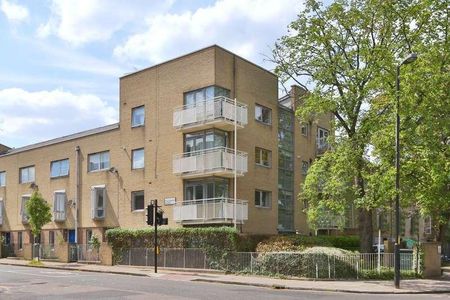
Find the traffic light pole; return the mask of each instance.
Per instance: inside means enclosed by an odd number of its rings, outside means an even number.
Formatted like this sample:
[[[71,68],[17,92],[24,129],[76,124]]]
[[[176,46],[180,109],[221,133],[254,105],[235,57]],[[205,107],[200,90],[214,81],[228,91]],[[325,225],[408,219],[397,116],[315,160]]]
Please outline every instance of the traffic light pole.
[[[154,200],[154,211],[155,215],[154,220],[154,272],[157,273],[157,263],[158,249],[157,232],[158,222],[156,217],[158,209],[158,204],[157,200],[158,199]]]

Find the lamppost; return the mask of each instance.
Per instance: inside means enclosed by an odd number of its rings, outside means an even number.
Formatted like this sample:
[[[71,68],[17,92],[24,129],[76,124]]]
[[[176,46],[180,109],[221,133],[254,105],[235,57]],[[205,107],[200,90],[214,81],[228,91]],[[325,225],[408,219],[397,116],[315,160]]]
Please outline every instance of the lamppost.
[[[396,199],[395,206],[396,222],[395,226],[396,232],[396,238],[394,246],[394,257],[395,267],[394,278],[395,288],[400,288],[400,133],[400,118],[399,114],[400,102],[400,69],[402,65],[409,64],[413,62],[417,59],[417,54],[412,52],[409,56],[404,59],[401,63],[397,65],[396,80],[396,126],[395,130],[396,136],[396,178],[396,182],[395,186],[396,192]]]

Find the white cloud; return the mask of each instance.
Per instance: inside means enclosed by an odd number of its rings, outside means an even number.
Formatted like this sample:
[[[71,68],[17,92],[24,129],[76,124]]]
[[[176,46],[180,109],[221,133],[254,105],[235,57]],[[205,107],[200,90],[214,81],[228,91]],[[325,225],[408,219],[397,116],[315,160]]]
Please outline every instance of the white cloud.
[[[94,95],[90,94],[75,94],[59,89],[48,91],[42,91],[32,92],[17,88],[6,89],[0,90],[0,140],[4,143],[10,146],[20,146],[81,131],[116,122],[118,118],[118,113],[116,108],[111,106],[105,101]]]
[[[143,60],[155,63],[211,44],[219,44],[247,58],[262,61],[260,53],[267,52],[269,46],[272,46],[276,39],[287,32],[286,26],[294,19],[302,4],[297,0],[219,0],[210,6],[178,14],[167,13],[147,18],[147,26],[145,30],[129,37],[125,43],[115,48],[114,54],[122,60]]]
[[[28,19],[29,15],[29,11],[28,11],[27,7],[23,6],[10,2],[6,0],[2,0],[1,3],[0,8],[7,18],[9,20],[13,22],[22,22]]]
[[[81,0],[75,1],[57,0],[53,0],[51,7],[51,15],[48,21],[38,27],[37,33],[39,37],[46,37],[52,34],[56,35],[60,38],[72,44],[79,45],[89,42],[96,41],[104,41],[110,39],[113,34],[123,28],[125,24],[141,20],[147,15],[165,10],[171,6],[173,0],[155,1],[120,1],[98,0]]]

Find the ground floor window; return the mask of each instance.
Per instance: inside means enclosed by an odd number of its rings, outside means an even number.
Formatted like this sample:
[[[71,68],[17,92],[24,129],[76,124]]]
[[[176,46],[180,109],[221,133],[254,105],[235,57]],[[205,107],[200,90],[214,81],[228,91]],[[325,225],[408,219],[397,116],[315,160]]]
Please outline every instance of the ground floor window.
[[[23,234],[22,232],[18,232],[18,249],[21,250],[23,249]]]
[[[49,243],[50,245],[54,245],[55,243],[55,232],[53,231],[49,231]]]
[[[136,191],[131,193],[131,210],[133,211],[144,210],[145,202],[144,195],[144,191]]]

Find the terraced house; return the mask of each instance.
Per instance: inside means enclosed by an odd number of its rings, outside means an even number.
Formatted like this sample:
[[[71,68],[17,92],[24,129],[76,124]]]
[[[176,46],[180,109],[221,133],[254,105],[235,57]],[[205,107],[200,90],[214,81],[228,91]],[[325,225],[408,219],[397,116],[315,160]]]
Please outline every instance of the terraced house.
[[[288,95],[278,100],[278,78],[272,73],[218,46],[211,46],[169,61],[120,77],[120,119],[118,123],[15,149],[0,146],[0,230],[6,243],[19,256],[24,244],[32,242],[24,206],[36,186],[51,205],[53,212],[53,222],[45,226],[41,236],[41,243],[52,245],[59,239],[72,243],[85,244],[94,233],[103,240],[105,229],[117,227],[137,228],[145,226],[145,207],[153,199],[158,199],[170,226],[235,226],[244,233],[274,234],[278,232],[292,232],[309,233],[302,204],[297,199],[301,183],[312,161],[327,148],[326,138],[329,133],[330,116],[324,116],[311,122],[301,122],[293,116],[302,89],[294,86]]]

